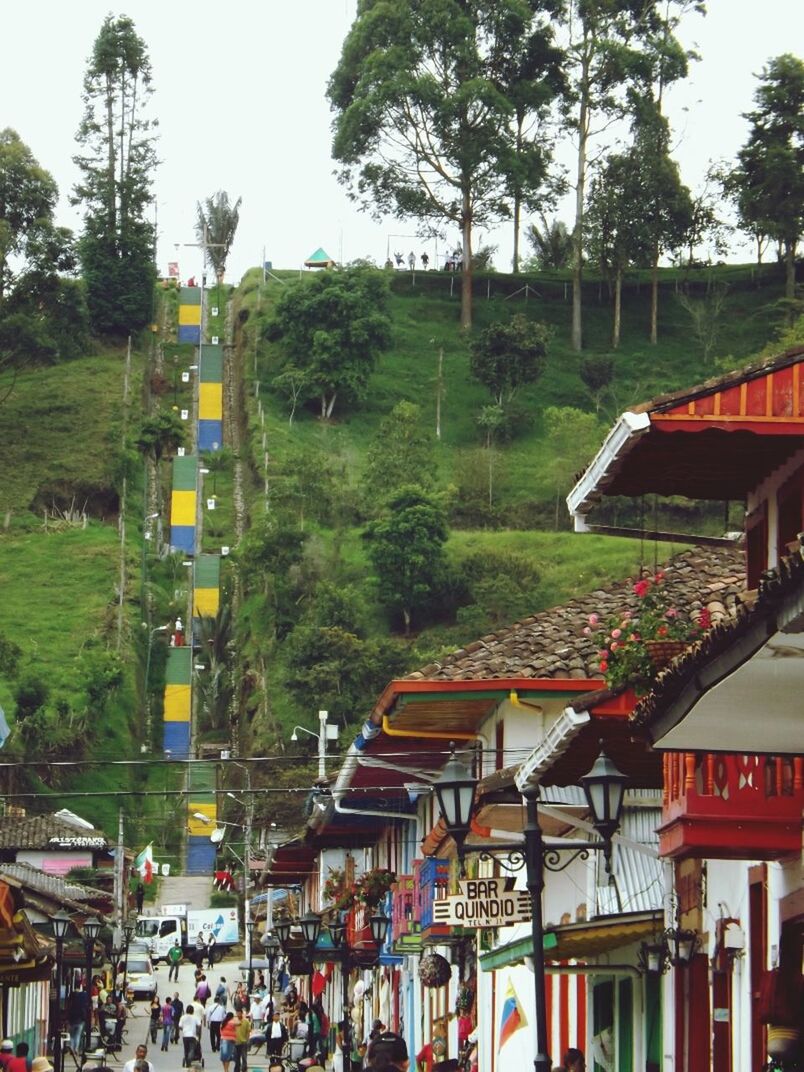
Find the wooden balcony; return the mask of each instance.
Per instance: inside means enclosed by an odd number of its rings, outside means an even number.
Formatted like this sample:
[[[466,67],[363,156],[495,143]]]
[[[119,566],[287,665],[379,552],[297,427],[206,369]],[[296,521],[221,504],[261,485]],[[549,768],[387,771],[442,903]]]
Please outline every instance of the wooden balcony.
[[[801,851],[802,811],[804,805],[804,757],[743,755],[724,753],[668,753],[663,756],[664,791],[662,824],[659,829],[661,856],[680,859],[685,857],[754,860],[778,859]]]
[[[418,951],[421,947],[420,927],[416,910],[416,895],[414,875],[399,875],[392,888],[391,917],[391,939],[394,951],[398,953],[413,952]]]

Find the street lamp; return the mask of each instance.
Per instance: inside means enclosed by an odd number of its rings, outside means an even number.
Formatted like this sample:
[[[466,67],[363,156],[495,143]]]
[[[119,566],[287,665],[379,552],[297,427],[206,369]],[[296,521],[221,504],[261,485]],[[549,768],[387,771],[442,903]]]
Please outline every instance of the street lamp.
[[[123,972],[121,990],[121,1000],[125,1000],[127,976],[128,959],[129,947],[135,931],[134,925],[130,923],[126,923],[123,928],[124,949]]]
[[[253,986],[253,934],[255,923],[254,919],[248,918],[245,923],[248,939],[248,951],[247,955],[248,961],[248,973],[247,978],[248,992],[251,993]]]
[[[342,1001],[342,1048],[344,1056],[344,1067],[348,1066],[352,1049],[351,1028],[350,1018],[347,1012],[349,1001],[348,988],[351,960],[354,950],[349,947],[346,941],[346,922],[340,915],[327,924],[334,947],[341,957]],[[379,911],[370,917],[371,939],[376,947],[377,957],[385,940],[390,919]]]
[[[280,951],[280,942],[274,935],[267,931],[263,935],[261,941],[268,964],[268,970],[269,974],[268,983],[270,1010],[268,1021],[272,1018],[274,1010],[274,974],[275,962],[277,955]]]
[[[63,1065],[62,1054],[62,997],[63,953],[64,941],[68,929],[72,921],[67,914],[61,910],[50,918],[56,945],[56,1019],[53,1046],[53,1060],[54,1072],[62,1072]]]
[[[86,1007],[85,1033],[83,1045],[83,1052],[84,1058],[91,1043],[92,1017],[92,1005],[91,994],[92,972],[95,942],[101,930],[101,923],[96,919],[87,919],[84,924],[85,947],[86,957],[86,981],[85,985]]]
[[[551,1062],[548,1050],[542,898],[545,869],[560,871],[579,856],[586,856],[589,851],[604,851],[607,871],[610,875],[611,839],[619,824],[627,777],[601,752],[588,775],[581,780],[600,841],[579,841],[545,840],[538,821],[538,788],[521,787],[526,806],[526,820],[523,843],[502,844],[469,850],[480,854],[481,859],[503,856],[502,866],[511,872],[525,868],[527,885],[531,902],[536,1044],[535,1072],[550,1072]],[[466,839],[470,828],[477,780],[469,769],[455,754],[455,744],[451,743],[450,758],[434,787],[447,831],[455,840],[462,873]],[[572,852],[570,859],[560,862],[561,852]]]
[[[337,740],[339,731],[336,725],[327,723],[328,711],[322,710],[318,711],[319,718],[320,732],[316,733],[301,726],[294,726],[290,739],[294,742],[298,741],[298,730],[310,736],[317,738],[318,742],[318,781],[324,780],[326,776],[326,764],[327,744],[328,740]]]

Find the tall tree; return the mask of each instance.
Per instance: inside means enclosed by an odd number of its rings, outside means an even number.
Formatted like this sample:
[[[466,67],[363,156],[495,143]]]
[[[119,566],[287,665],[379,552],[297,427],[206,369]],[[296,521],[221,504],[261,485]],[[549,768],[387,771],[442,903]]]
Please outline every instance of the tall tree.
[[[527,40],[549,41],[549,32],[539,14],[545,5],[536,0],[368,0],[362,0],[327,92],[335,112],[333,153],[356,200],[378,212],[418,220],[423,229],[439,231],[446,222],[460,229],[462,244],[461,327],[469,329],[472,319],[472,238],[474,226],[510,215],[508,196],[513,184],[522,196],[528,175],[524,167],[513,173],[511,123],[516,131],[516,106],[506,94],[513,82],[525,86],[516,64],[505,66],[502,57],[527,55]],[[535,84],[542,73],[529,65],[526,76]],[[523,92],[522,115],[532,105]]]
[[[199,240],[205,247],[219,285],[223,282],[226,264],[236,232],[239,221],[239,213],[242,197],[231,205],[227,191],[218,191],[214,196],[206,198],[205,203],[197,203],[197,214],[196,233]]]
[[[654,70],[652,62],[660,42],[662,49],[671,52],[678,46],[674,36],[677,14],[691,8],[703,12],[703,5],[697,0],[668,0],[664,6],[656,0],[567,0],[564,20],[567,34],[567,67],[569,88],[565,100],[565,117],[576,138],[575,207],[573,274],[572,345],[576,351],[582,348],[582,274],[585,243],[584,229],[587,173],[591,139],[627,110],[625,89]]]
[[[88,63],[83,86],[84,113],[76,138],[83,152],[73,157],[83,176],[74,189],[73,201],[84,208],[84,228],[79,247],[92,322],[98,331],[125,332],[141,327],[151,318],[155,277],[153,258],[153,227],[144,217],[150,203],[153,172],[157,164],[153,132],[156,122],[147,118],[146,108],[152,92],[150,63],[145,44],[137,34],[130,17],[109,15],[104,21]]]
[[[567,268],[571,263],[573,250],[573,238],[563,222],[556,219],[549,221],[542,213],[541,220],[541,230],[536,222],[529,225],[526,235],[533,251],[532,261],[539,270]]]
[[[763,70],[760,85],[755,94],[756,109],[745,116],[751,124],[748,140],[738,154],[738,162],[726,185],[735,201],[741,226],[755,235],[767,234],[781,245],[785,267],[785,297],[792,301],[795,296],[795,258],[804,220],[804,61],[789,53],[772,59]]]
[[[41,167],[29,148],[14,130],[7,128],[0,132],[0,302],[12,280],[9,258],[27,258],[37,240],[41,240],[43,230],[51,230],[54,210],[58,194],[57,186],[51,175]]]
[[[378,431],[368,449],[362,484],[367,505],[373,513],[377,512],[384,500],[413,479],[423,489],[430,490],[436,482],[437,468],[433,438],[423,425],[420,405],[403,400],[381,421]]]
[[[330,418],[338,396],[355,401],[364,397],[370,376],[382,351],[390,345],[390,319],[387,312],[388,284],[382,273],[369,269],[357,268],[339,272],[326,271],[285,288],[276,306],[274,316],[266,331],[269,341],[280,342],[289,365],[304,372],[304,384],[308,394],[319,398],[321,419]]]

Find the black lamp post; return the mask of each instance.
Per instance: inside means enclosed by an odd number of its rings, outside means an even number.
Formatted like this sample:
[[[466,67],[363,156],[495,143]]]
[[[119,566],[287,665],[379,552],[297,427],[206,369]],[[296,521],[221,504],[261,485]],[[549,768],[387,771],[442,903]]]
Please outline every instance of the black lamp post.
[[[64,940],[71,921],[70,917],[62,911],[58,911],[51,919],[53,933],[56,945],[56,974],[55,978],[56,994],[56,1007],[55,1026],[53,1046],[53,1060],[54,1072],[62,1072],[63,1065],[62,1054],[62,989]]]
[[[127,976],[128,960],[129,946],[135,931],[134,925],[128,923],[123,927],[124,947],[123,972],[121,990],[121,999],[125,1001]]]
[[[248,918],[245,924],[248,934],[248,967],[247,982],[249,994],[252,992],[253,986],[253,933],[255,925],[255,920]]]
[[[545,842],[538,820],[538,789],[528,789],[522,793],[526,804],[526,824],[524,830],[524,843],[498,844],[492,847],[468,850],[480,854],[481,858],[504,857],[502,866],[512,871],[525,868],[532,913],[532,953],[534,968],[536,1055],[534,1062],[535,1072],[550,1072],[551,1062],[548,1050],[542,898],[545,869],[558,871],[569,865],[574,859],[591,851],[603,851],[610,875],[611,839],[619,824],[627,777],[601,752],[589,774],[581,779],[600,841]],[[466,838],[469,832],[477,780],[467,766],[456,757],[453,743],[450,758],[434,787],[447,831],[455,840],[462,871]],[[565,862],[559,861],[562,851],[573,854]]]
[[[85,1032],[82,1052],[85,1056],[91,1043],[92,1019],[92,973],[95,942],[101,929],[101,923],[96,919],[87,919],[84,924],[85,947],[86,957],[86,983],[85,987],[86,1007]]]
[[[274,1009],[274,970],[276,957],[280,949],[280,942],[274,935],[266,931],[263,935],[261,940],[263,947],[265,956],[268,962],[268,986],[270,1010],[269,1015],[269,1022],[273,1015]]]
[[[327,925],[335,948],[340,953],[341,959],[342,993],[342,1016],[344,1028],[342,1033],[343,1065],[344,1069],[350,1067],[352,1046],[350,1018],[347,1011],[348,1005],[348,985],[351,960],[354,951],[346,944],[346,924],[342,917],[338,917]],[[390,919],[380,911],[370,917],[371,935],[378,954],[384,943]]]
[[[301,918],[300,923],[304,940],[306,945],[309,964],[309,1004],[312,1008],[313,1000],[314,953],[313,952],[321,931],[321,917],[309,909],[306,914]]]

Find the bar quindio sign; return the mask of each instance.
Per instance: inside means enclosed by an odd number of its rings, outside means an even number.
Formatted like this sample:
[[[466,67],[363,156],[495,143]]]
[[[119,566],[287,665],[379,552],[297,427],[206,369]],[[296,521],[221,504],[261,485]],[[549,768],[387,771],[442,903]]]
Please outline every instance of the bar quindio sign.
[[[530,894],[524,890],[515,890],[513,878],[486,878],[488,879],[463,880],[459,882],[460,893],[433,902],[433,924],[485,928],[505,926],[530,920],[531,916]]]

